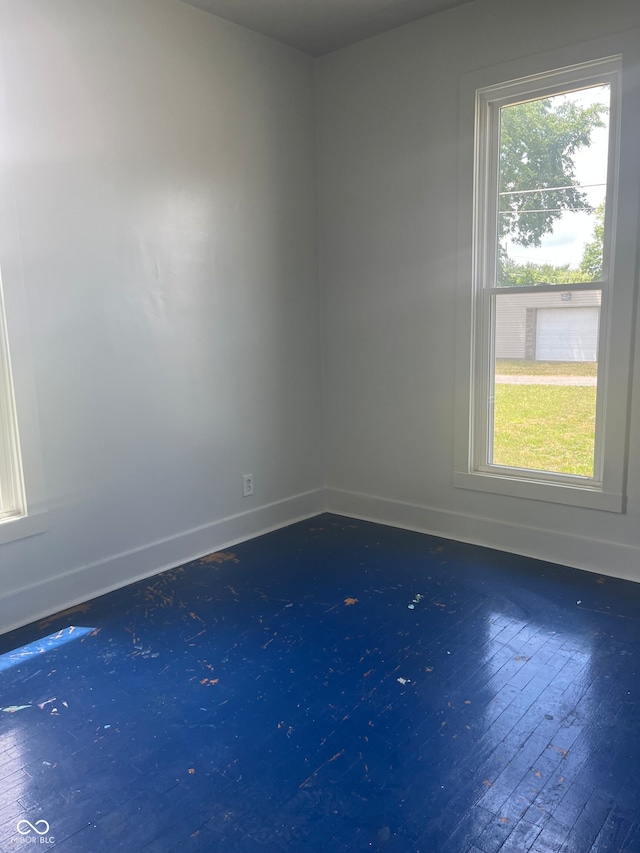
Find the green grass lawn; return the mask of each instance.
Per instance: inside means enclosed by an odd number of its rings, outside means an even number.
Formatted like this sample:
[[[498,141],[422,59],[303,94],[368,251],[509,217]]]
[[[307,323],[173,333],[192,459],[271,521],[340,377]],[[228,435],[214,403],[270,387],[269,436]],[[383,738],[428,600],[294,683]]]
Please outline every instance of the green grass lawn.
[[[597,372],[597,362],[568,362],[546,361],[528,361],[520,359],[496,359],[495,368],[495,373],[499,375],[531,375],[596,376]]]
[[[593,463],[595,424],[596,388],[583,386],[513,385],[496,383],[494,418],[494,464],[593,477]]]

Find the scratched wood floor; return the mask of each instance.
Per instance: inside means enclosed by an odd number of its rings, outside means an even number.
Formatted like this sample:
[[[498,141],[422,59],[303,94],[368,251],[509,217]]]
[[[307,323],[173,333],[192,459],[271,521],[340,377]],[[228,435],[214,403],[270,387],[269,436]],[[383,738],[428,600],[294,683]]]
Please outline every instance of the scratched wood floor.
[[[173,570],[0,638],[0,850],[49,849],[65,853],[208,851],[422,851],[426,853],[621,853],[640,852],[640,586],[387,527],[325,514]]]

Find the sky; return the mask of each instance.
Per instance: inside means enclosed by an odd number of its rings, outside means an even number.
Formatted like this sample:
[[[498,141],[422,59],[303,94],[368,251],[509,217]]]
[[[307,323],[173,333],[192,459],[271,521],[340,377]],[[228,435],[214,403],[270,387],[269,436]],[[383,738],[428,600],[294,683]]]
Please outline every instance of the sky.
[[[540,247],[523,247],[506,240],[505,246],[510,257],[519,264],[530,262],[538,264],[547,263],[558,265],[570,264],[573,268],[579,267],[583,253],[584,245],[592,240],[595,218],[593,214],[565,212],[555,223],[553,233],[544,236]],[[608,135],[608,116],[602,115],[603,120],[607,123],[607,127],[595,129],[592,133],[590,147],[577,152],[574,159],[578,181],[583,185],[601,185],[583,189],[591,205],[596,208],[604,198],[607,169]],[[608,87],[599,86],[562,96],[584,106],[596,103],[607,103],[609,99]]]

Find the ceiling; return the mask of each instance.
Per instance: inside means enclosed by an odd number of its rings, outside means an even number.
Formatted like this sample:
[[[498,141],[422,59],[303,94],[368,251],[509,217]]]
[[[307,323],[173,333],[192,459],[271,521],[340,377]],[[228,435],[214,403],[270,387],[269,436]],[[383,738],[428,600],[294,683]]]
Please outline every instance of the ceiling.
[[[312,56],[316,57],[418,19],[472,1],[468,0],[181,0],[191,5],[282,42]]]

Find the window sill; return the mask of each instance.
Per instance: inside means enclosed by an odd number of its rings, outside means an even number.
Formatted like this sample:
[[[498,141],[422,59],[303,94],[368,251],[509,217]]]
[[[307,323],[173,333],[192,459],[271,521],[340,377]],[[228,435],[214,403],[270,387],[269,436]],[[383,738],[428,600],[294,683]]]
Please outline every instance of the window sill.
[[[46,530],[46,511],[42,511],[34,514],[22,516],[0,518],[0,545],[42,533]]]
[[[604,491],[598,487],[555,482],[548,482],[517,476],[510,477],[503,474],[498,474],[479,472],[454,472],[454,486],[461,488],[514,497],[548,502],[583,508],[593,509],[622,514],[625,510],[625,503],[623,495]]]

